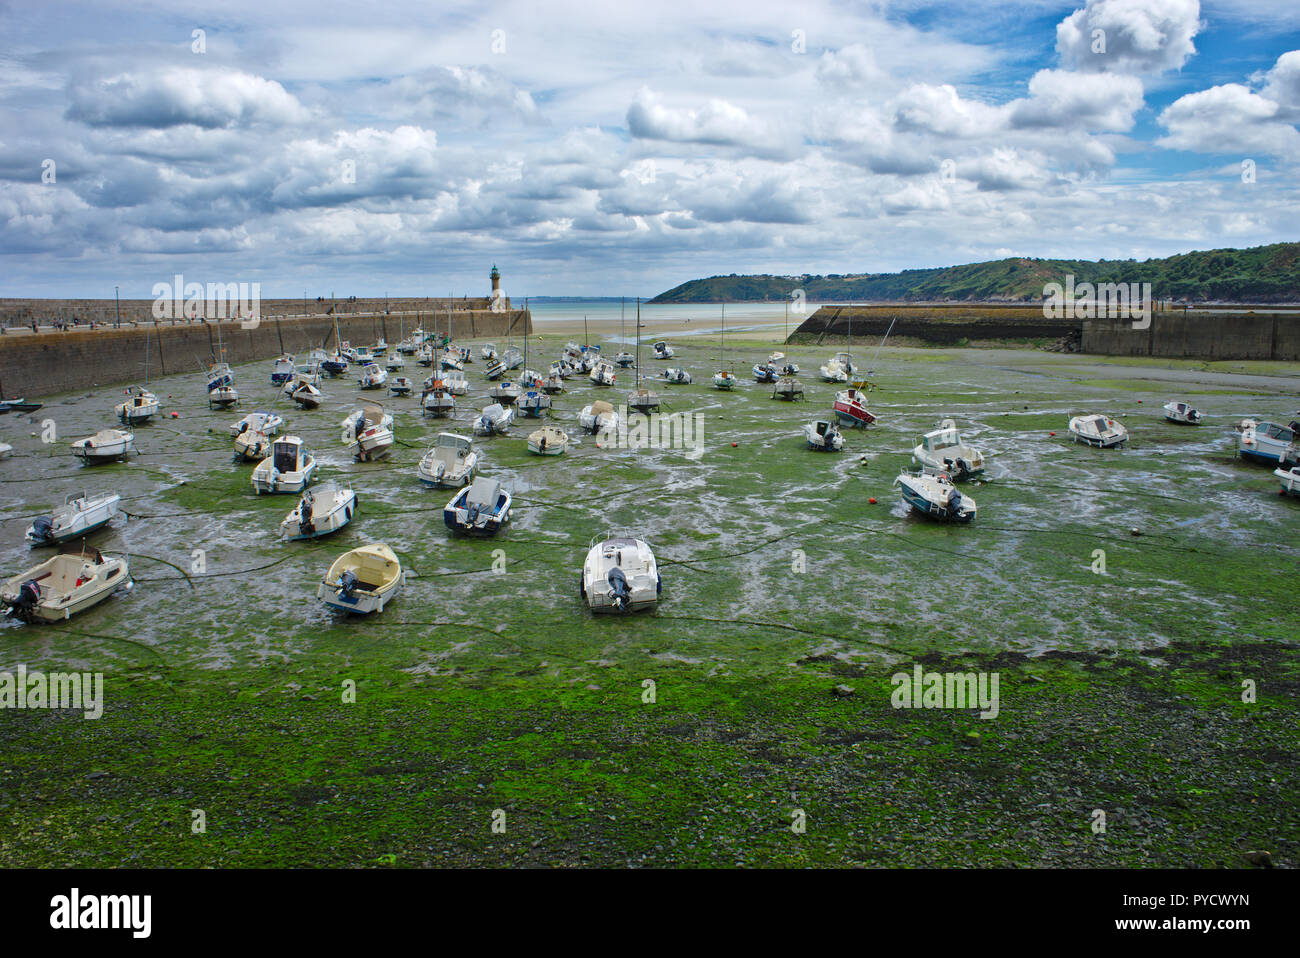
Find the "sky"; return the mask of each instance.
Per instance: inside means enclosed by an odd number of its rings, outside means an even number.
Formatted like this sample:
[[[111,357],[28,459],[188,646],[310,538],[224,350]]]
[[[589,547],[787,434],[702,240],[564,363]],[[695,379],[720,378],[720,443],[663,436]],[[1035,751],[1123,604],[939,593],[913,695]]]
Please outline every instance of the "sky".
[[[1009,257],[1140,258],[1300,239],[1300,2],[1290,0],[1088,0],[1084,2],[655,2],[315,2],[77,3],[0,1],[0,296],[150,297],[157,282],[260,282],[262,297],[485,294],[494,263],[507,295],[653,295],[692,278],[729,273],[819,274],[881,272]]]

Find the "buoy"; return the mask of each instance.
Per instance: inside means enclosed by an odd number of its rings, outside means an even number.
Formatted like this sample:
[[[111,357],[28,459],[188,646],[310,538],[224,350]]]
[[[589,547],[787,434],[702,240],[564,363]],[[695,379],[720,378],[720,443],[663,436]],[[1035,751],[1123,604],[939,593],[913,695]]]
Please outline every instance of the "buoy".
[[[730,445],[734,448],[738,447],[738,443],[733,441]]]
[[[1053,431],[1048,434],[1053,437],[1057,434],[1055,433],[1057,432]]]
[[[878,500],[874,497],[869,497],[868,502],[871,504],[876,504]]]
[[[170,415],[174,419],[179,418],[179,414],[177,411],[173,410]]]
[[[1141,536],[1141,531],[1137,527],[1133,527],[1130,531],[1132,536]]]

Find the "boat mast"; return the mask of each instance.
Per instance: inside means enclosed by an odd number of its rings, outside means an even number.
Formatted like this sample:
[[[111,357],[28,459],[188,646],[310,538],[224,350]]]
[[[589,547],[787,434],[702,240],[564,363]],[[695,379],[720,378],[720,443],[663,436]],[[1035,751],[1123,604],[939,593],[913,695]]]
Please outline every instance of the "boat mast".
[[[636,354],[635,358],[636,374],[635,389],[639,391],[640,377],[640,364],[639,360],[640,352],[640,330],[641,326],[639,309],[640,303],[640,298],[638,295],[636,307]]]

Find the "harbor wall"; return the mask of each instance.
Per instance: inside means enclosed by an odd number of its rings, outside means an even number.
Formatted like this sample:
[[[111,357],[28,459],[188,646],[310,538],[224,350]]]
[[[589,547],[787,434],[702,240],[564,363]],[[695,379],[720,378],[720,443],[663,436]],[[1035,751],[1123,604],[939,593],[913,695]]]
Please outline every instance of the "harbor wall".
[[[1041,305],[1030,306],[961,304],[916,306],[822,306],[792,333],[788,341],[793,344],[845,339],[850,335],[862,341],[883,336],[893,323],[891,337],[918,339],[938,345],[954,345],[966,340],[1047,339],[1056,340],[1079,332],[1082,322],[1074,319],[1052,319],[1044,317]]]
[[[1083,321],[1083,352],[1110,355],[1199,359],[1300,361],[1300,315],[1246,311],[1171,311],[1153,314],[1148,329],[1135,329],[1131,320],[1091,319]]]
[[[150,321],[121,327],[73,328],[63,332],[10,332],[0,336],[0,389],[5,397],[36,397],[99,386],[138,383],[145,379],[147,348],[149,377],[199,372],[214,360],[234,364],[274,358],[287,351],[304,359],[311,347],[333,348],[336,322],[341,339],[357,344],[372,344],[380,335],[395,346],[404,327],[407,333],[420,324],[427,331],[448,332],[448,315],[420,311],[404,314],[318,316],[296,319],[266,316],[253,328],[244,328],[240,322]],[[463,309],[453,311],[451,331],[457,339],[521,337],[533,327],[528,310]]]

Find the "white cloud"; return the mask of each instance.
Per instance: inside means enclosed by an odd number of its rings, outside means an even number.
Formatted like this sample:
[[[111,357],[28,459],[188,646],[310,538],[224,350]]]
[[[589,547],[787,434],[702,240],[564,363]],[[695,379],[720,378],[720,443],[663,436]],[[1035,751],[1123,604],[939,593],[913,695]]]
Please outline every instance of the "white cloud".
[[[1108,71],[1142,74],[1152,74],[1180,68],[1196,52],[1193,39],[1201,28],[1199,0],[1087,0],[1086,6],[1074,12],[1058,25],[1056,48],[1066,66],[1082,71]]]
[[[1136,77],[1119,74],[1082,73],[1053,70],[1041,70],[1032,77],[1029,84],[1029,98],[1015,101],[1010,110],[1010,125],[1017,127],[1074,127],[1103,131],[1126,131],[1132,128],[1135,114],[1143,105],[1143,85]]]
[[[1281,110],[1277,102],[1255,93],[1246,86],[1234,83],[1221,85],[1181,97],[1163,111],[1157,119],[1169,132],[1156,143],[1167,148],[1208,153],[1233,153],[1245,156],[1256,153],[1278,156],[1292,155],[1300,148],[1300,133],[1290,124],[1278,118]]]
[[[121,73],[75,83],[70,90],[69,118],[95,126],[166,127],[187,124],[208,128],[241,126],[253,123],[292,124],[308,120],[308,112],[277,82],[236,70],[165,67],[154,70]]]

